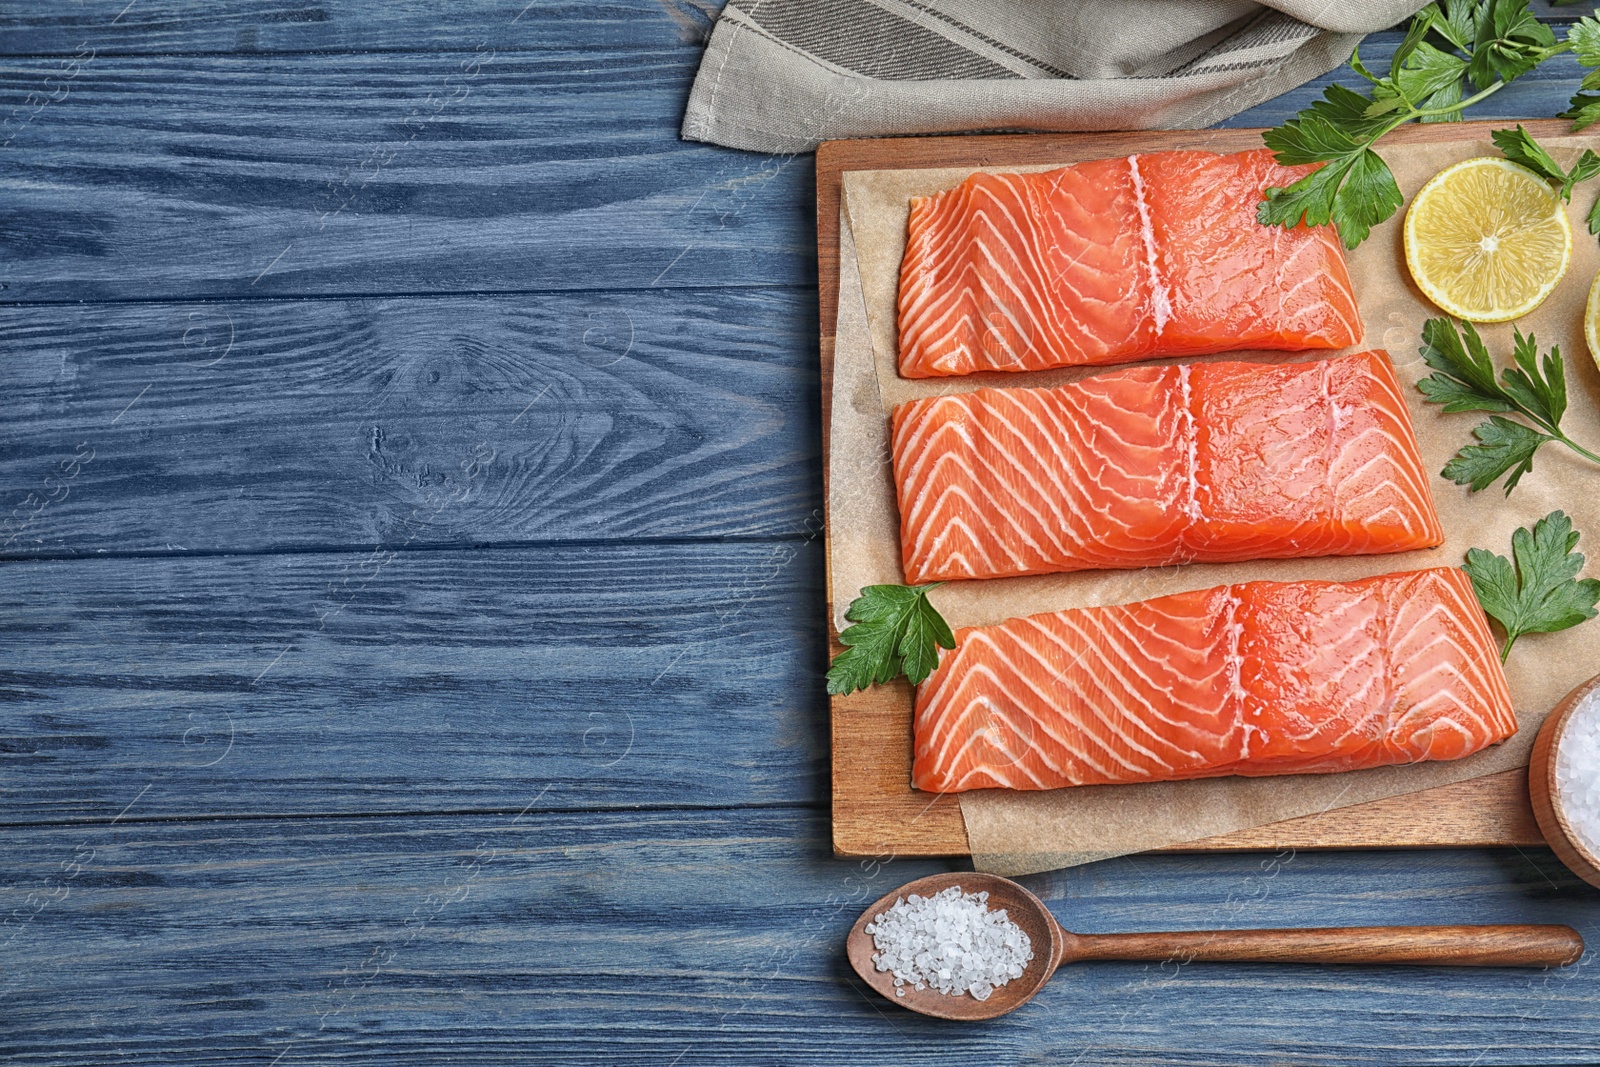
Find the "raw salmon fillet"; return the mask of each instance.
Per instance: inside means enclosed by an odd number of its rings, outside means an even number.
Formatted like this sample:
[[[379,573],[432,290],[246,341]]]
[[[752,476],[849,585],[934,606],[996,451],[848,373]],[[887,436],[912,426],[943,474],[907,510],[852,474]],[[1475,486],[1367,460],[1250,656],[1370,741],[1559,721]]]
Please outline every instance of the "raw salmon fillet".
[[[917,690],[913,785],[939,793],[991,787],[1030,789],[1242,775],[1330,772],[1465,756],[1510,737],[1518,727],[1499,658],[1469,580],[1459,568],[1439,568],[1348,582],[1251,582],[1173,595],[1120,606],[1082,608],[956,631],[957,646]]]
[[[1226,363],[1124,368],[1049,389],[989,389],[906,402],[893,410],[893,461],[901,523],[902,561],[907,581],[914,583],[1097,569],[1126,569],[1184,563],[1397,552],[1439,545],[1443,535],[1399,383],[1385,354],[1370,352],[1298,364]]]
[[[1287,228],[1259,224],[1255,212],[1264,188],[1287,186],[1317,166],[1283,167],[1264,149],[1228,155],[1181,150],[1094,161],[1036,174],[975,174],[950,191],[912,200],[899,292],[899,364],[901,375],[914,378],[1136,361],[1159,355],[1203,354],[1244,349],[1337,349],[1359,343],[1362,329],[1338,234],[1332,226]]]

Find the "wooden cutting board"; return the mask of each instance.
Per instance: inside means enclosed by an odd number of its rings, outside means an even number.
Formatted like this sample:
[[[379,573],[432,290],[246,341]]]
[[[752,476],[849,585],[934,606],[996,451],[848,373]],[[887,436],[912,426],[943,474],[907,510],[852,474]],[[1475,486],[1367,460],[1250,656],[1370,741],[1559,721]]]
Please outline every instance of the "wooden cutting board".
[[[912,689],[904,681],[831,700],[833,847],[838,854],[870,856],[961,855],[971,852],[957,797],[917,792],[910,787]],[[839,277],[839,212],[845,171],[1051,164],[1171,149],[1202,149],[1225,152],[1261,147],[1260,129],[909,138],[827,142],[816,151],[816,166],[825,498],[827,487],[834,344]],[[1176,846],[1174,850],[1273,850],[1289,848],[1458,847],[1543,845],[1529,802],[1526,770],[1515,770]],[[1459,140],[1461,124],[1408,125],[1388,135],[1385,144]],[[1559,119],[1523,123],[1537,137],[1566,134],[1570,126]],[[831,654],[841,652],[828,604]]]

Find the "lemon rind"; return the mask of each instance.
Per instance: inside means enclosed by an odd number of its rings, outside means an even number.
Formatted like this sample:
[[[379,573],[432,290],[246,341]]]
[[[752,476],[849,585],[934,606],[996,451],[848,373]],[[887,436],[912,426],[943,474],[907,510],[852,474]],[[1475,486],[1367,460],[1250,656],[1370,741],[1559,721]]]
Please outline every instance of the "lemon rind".
[[[1600,318],[1600,273],[1593,282],[1586,303],[1584,318],[1584,329],[1585,339],[1591,355],[1597,365],[1600,365],[1600,337],[1597,337],[1597,318]]]

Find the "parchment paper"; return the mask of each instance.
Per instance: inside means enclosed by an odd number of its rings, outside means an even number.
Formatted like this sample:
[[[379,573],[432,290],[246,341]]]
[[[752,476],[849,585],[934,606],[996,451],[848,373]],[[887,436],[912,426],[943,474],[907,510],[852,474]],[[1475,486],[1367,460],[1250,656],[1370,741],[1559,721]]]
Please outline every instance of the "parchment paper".
[[[1511,532],[1559,507],[1585,535],[1579,546],[1598,561],[1586,573],[1600,573],[1600,470],[1558,445],[1547,445],[1509,500],[1498,487],[1472,494],[1436,475],[1485,415],[1442,413],[1411,386],[1429,373],[1418,353],[1422,321],[1440,313],[1413,288],[1403,263],[1400,211],[1349,256],[1349,265],[1366,331],[1357,349],[1387,349],[1406,390],[1447,541],[1438,549],[1392,555],[1215,564],[948,583],[930,595],[953,627],[988,624],[1013,616],[1119,602],[1255,579],[1350,579],[1439,565],[1460,565],[1472,545],[1509,555]],[[1017,875],[1203,838],[1524,766],[1540,721],[1568,690],[1600,670],[1600,620],[1562,633],[1521,638],[1506,669],[1520,725],[1512,740],[1466,759],[1342,773],[1072,788],[1038,792],[979,789],[959,795],[977,868]],[[865,584],[902,582],[888,434],[888,411],[910,398],[991,386],[1047,386],[1098,372],[1092,368],[916,381],[899,378],[895,361],[895,301],[910,197],[950,188],[978,168],[846,173],[841,224],[841,268],[830,455],[831,596],[839,617]],[[1587,352],[1581,321],[1588,288],[1600,265],[1600,247],[1584,226],[1595,193],[1580,190],[1569,208],[1575,247],[1569,272],[1549,300],[1516,325],[1566,354],[1570,403],[1562,428],[1581,443],[1600,444],[1600,375]],[[1383,150],[1407,202],[1429,177],[1452,162],[1496,153],[1485,133],[1480,139],[1444,144],[1390,146]],[[1600,148],[1600,137],[1565,137],[1544,141],[1565,165],[1584,147]],[[1500,364],[1509,360],[1512,325],[1479,327]],[[1309,359],[1323,354],[1233,353],[1208,359]],[[1019,171],[1051,169],[1036,166],[990,169]]]

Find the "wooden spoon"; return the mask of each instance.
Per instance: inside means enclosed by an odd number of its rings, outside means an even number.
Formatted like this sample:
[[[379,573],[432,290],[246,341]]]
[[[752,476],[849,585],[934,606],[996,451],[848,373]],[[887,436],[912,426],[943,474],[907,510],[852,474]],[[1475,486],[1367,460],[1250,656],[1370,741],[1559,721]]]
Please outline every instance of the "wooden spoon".
[[[1207,961],[1537,967],[1563,966],[1579,960],[1585,946],[1577,931],[1564,925],[1432,926],[1163,932],[1123,934],[1076,934],[1063,929],[1041,900],[1017,883],[997,875],[958,872],[930,876],[909,883],[877,900],[855,923],[847,938],[847,953],[854,970],[877,992],[899,1005],[930,1016],[960,1020],[990,1019],[1014,1010],[1032,998],[1062,963],[1089,960]],[[952,885],[967,893],[989,892],[987,907],[1003,910],[1031,939],[1034,955],[1021,977],[995,989],[987,1000],[915,989],[911,982],[896,988],[891,972],[879,972],[873,962],[874,942],[864,927],[901,898],[913,893],[929,897]]]

